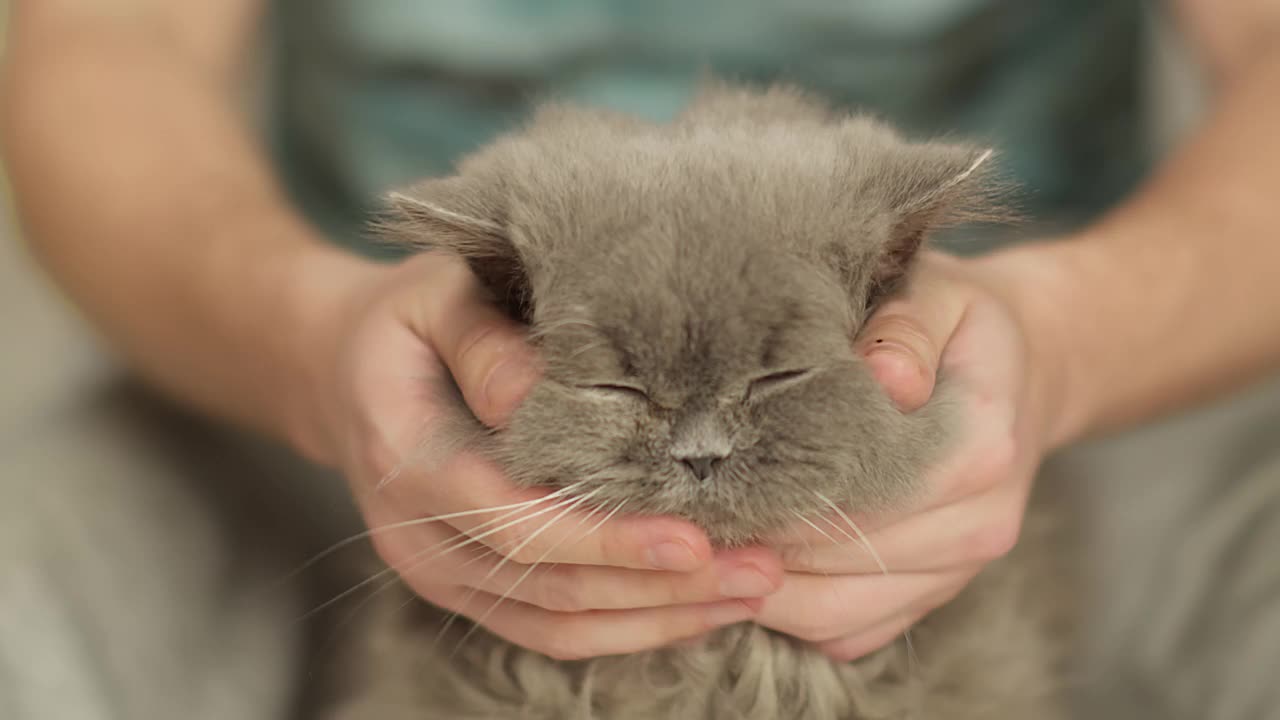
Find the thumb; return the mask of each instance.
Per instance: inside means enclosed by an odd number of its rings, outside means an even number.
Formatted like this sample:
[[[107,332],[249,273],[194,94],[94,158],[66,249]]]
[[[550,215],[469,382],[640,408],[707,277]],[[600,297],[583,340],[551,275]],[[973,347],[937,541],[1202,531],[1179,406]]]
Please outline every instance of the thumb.
[[[887,302],[877,309],[859,333],[854,350],[864,357],[873,375],[896,405],[904,412],[912,412],[923,406],[932,395],[941,358],[946,345],[963,315],[965,304],[958,288],[947,282],[912,282],[906,293]]]
[[[454,379],[473,414],[485,425],[492,427],[504,424],[539,377],[534,353],[527,343],[525,328],[492,305],[468,271],[463,289],[445,294],[442,302],[436,303],[428,321],[430,340],[434,349]]]

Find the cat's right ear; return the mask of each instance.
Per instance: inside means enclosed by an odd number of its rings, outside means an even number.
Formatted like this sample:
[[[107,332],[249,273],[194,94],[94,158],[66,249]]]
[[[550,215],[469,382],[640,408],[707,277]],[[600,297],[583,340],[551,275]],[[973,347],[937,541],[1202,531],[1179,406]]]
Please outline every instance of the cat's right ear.
[[[887,236],[873,265],[873,292],[890,290],[904,277],[929,234],[940,227],[972,220],[994,219],[999,216],[991,210],[991,169],[994,150],[975,146],[921,143],[903,145],[893,155],[893,160],[880,170],[879,179],[887,195],[884,212],[889,221]]]
[[[414,235],[399,240],[436,249],[453,249],[453,243],[496,241],[505,234],[505,211],[498,199],[461,176],[426,180],[406,188],[392,192],[387,195],[387,206],[395,218],[410,225],[409,229],[418,232],[431,231],[425,236]]]
[[[424,181],[403,190],[390,193],[386,199],[388,213],[380,224],[381,233],[393,242],[426,251],[444,252],[464,259],[480,281],[511,316],[522,322],[528,322],[532,314],[532,301],[525,263],[513,240],[507,221],[506,205],[501,196],[462,176]]]

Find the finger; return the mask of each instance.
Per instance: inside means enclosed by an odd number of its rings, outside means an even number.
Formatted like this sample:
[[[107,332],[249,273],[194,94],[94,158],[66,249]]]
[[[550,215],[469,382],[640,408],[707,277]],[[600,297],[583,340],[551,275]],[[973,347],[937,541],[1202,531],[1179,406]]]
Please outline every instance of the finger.
[[[635,610],[605,610],[574,613],[558,613],[518,602],[506,601],[496,605],[499,597],[483,593],[472,594],[460,587],[437,593],[434,602],[476,620],[487,615],[483,626],[508,641],[559,660],[572,660],[645,651],[698,635],[719,627],[751,619],[759,610],[759,600],[733,600],[716,603]]]
[[[521,503],[532,503],[523,508],[450,518],[449,524],[492,548],[504,549],[502,553],[525,565],[536,562],[602,565],[639,569],[691,572],[705,566],[712,558],[711,546],[704,532],[691,523],[677,518],[619,515],[605,519],[613,507],[598,506],[579,495],[544,489],[517,489],[493,464],[473,453],[461,453],[451,458],[422,490],[424,498],[437,513],[455,515],[483,508],[506,508]]]
[[[439,286],[425,318],[428,340],[457,383],[467,404],[480,421],[494,428],[504,423],[538,378],[534,355],[527,343],[524,328],[493,305],[464,264],[441,269],[437,274]]]
[[[907,613],[899,614],[865,630],[817,644],[816,649],[837,662],[849,662],[870,654],[887,646],[900,638],[905,638],[908,631],[928,614],[929,610],[920,609]]]
[[[989,561],[1002,557],[1012,549],[1020,533],[1027,486],[1023,483],[1010,483],[961,501],[907,516],[895,524],[859,536],[843,518],[829,518],[813,523],[827,534],[810,541],[780,545],[777,549],[787,570],[797,572],[875,575],[886,568],[892,573],[932,572]]]
[[[494,595],[502,596],[548,610],[563,612],[634,609],[712,602],[727,599],[764,597],[778,590],[783,583],[783,572],[775,557],[759,548],[724,553],[704,569],[691,573],[676,573],[564,564],[529,566],[489,557],[479,562],[468,562],[448,573],[452,583],[474,587]],[[425,569],[424,583],[438,576],[434,569]]]
[[[931,395],[944,348],[964,313],[968,299],[967,294],[960,293],[941,273],[922,272],[918,270],[904,293],[888,301],[877,309],[859,333],[855,348],[865,359],[871,371],[895,403],[904,411],[913,411],[925,404]],[[944,261],[935,257],[931,261],[936,264]]]
[[[775,630],[811,642],[823,642],[866,630],[902,614],[905,608],[938,605],[950,599],[977,573],[975,569],[966,568],[936,573],[908,573],[872,576],[829,576],[789,573],[780,591],[764,599],[764,607],[757,619],[758,623]]]
[[[1008,428],[1014,424],[1015,409],[1022,405],[1026,360],[1026,350],[1017,331],[1013,329],[1014,321],[1003,307],[990,299],[983,298],[972,301],[951,338],[942,360],[948,376],[956,379],[955,385],[964,392],[964,400],[973,416],[985,422]]]

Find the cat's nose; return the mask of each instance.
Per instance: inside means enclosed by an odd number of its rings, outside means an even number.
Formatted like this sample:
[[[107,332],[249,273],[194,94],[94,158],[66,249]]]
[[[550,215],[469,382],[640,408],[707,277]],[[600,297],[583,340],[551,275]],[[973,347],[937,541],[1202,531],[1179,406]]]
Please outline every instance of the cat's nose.
[[[715,467],[724,457],[719,456],[699,456],[691,457],[681,458],[681,462],[686,465],[698,480],[705,480],[710,477]]]

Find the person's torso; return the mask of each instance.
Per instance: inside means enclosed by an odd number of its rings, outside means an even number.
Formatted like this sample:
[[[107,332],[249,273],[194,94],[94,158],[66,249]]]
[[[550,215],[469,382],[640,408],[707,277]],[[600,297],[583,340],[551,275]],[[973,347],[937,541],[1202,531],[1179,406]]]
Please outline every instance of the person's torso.
[[[303,207],[339,237],[356,237],[368,204],[389,188],[428,175],[447,173],[459,156],[518,124],[538,100],[551,97],[620,109],[658,120],[670,117],[690,98],[704,72],[751,83],[793,82],[846,106],[875,112],[916,136],[947,134],[991,142],[1001,150],[1003,170],[1023,189],[1020,204],[1032,216],[1088,217],[1130,188],[1147,166],[1139,77],[1143,11],[1139,0],[674,0],[278,0],[274,26],[279,47],[275,139],[283,169]]]

